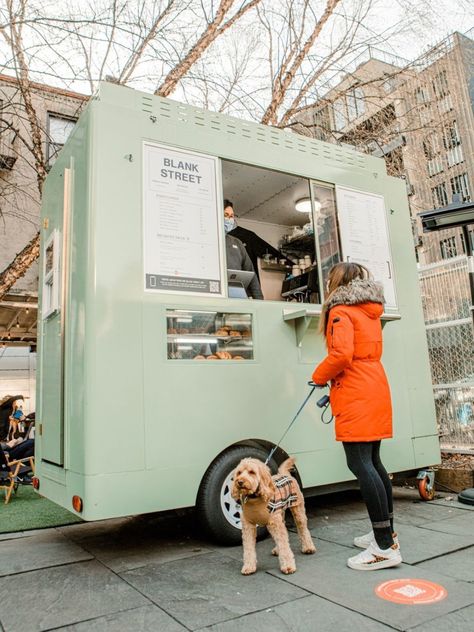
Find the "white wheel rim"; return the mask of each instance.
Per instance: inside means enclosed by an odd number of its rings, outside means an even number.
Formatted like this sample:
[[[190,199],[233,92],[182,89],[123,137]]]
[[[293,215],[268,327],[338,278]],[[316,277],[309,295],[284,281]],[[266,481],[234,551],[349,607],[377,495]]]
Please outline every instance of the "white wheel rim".
[[[220,503],[222,512],[227,521],[235,528],[240,529],[242,528],[241,523],[241,506],[231,497],[231,490],[233,479],[233,471],[225,479],[221,489],[220,498]]]

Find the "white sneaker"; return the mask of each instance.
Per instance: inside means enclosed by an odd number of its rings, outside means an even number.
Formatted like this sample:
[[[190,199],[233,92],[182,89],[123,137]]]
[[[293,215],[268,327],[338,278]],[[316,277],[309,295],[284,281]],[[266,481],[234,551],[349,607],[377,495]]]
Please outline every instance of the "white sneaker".
[[[388,568],[396,566],[402,563],[402,558],[399,545],[397,544],[392,545],[389,549],[383,550],[379,548],[373,541],[366,549],[357,555],[348,559],[346,564],[351,568],[357,570],[370,571]]]
[[[376,542],[373,530],[368,533],[364,535],[360,536],[354,538],[353,543],[356,547],[360,548],[365,549],[372,543],[376,543]],[[392,533],[393,539],[395,544],[399,545],[399,542],[397,533]]]

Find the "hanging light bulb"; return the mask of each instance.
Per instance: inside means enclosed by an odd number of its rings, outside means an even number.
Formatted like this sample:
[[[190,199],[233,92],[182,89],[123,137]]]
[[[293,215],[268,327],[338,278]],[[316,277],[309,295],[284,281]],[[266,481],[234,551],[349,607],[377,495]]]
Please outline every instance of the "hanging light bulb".
[[[17,316],[16,328],[20,328],[19,318]]]
[[[27,306],[26,310],[26,314],[29,314],[29,309]]]
[[[7,336],[8,340],[12,339],[11,338],[11,334],[9,329]]]

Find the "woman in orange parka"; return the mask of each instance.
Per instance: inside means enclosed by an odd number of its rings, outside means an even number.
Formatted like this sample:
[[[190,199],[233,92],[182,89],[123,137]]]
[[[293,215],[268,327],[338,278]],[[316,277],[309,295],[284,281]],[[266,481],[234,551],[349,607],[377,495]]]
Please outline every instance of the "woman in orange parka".
[[[380,360],[382,353],[382,334],[381,319],[384,300],[382,287],[371,280],[369,271],[363,266],[355,263],[338,263],[330,270],[327,289],[328,293],[321,315],[320,330],[326,337],[328,355],[316,368],[312,376],[314,383],[321,385],[331,382],[330,396],[331,408],[335,419],[336,439],[343,443],[348,467],[357,478],[372,524],[372,532],[354,539],[354,544],[365,551],[347,560],[348,566],[357,570],[374,570],[399,565],[402,561],[397,535],[393,533],[393,506],[391,481],[380,459],[380,440],[392,437],[392,412],[390,391],[386,375]]]

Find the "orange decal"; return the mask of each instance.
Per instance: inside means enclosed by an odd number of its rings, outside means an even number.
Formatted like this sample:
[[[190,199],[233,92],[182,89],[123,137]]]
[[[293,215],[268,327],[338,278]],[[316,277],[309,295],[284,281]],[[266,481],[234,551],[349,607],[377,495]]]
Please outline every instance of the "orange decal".
[[[376,587],[375,592],[378,597],[390,601],[394,603],[412,605],[423,605],[435,603],[447,597],[447,590],[441,585],[422,579],[398,579],[385,582]]]

